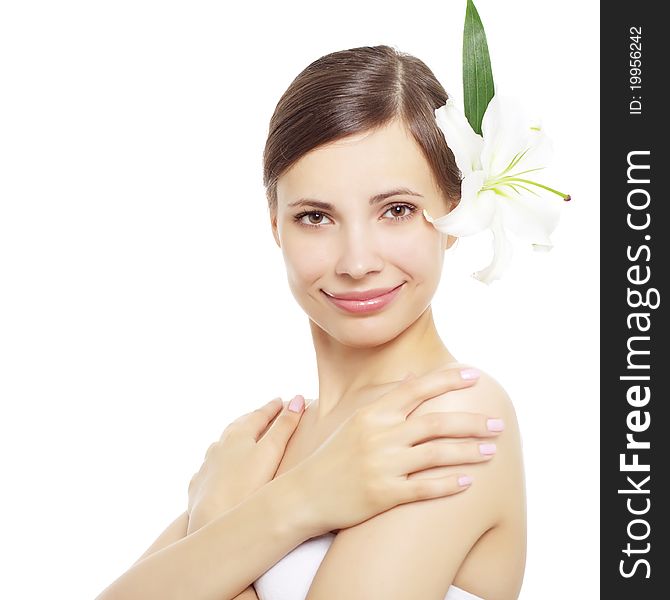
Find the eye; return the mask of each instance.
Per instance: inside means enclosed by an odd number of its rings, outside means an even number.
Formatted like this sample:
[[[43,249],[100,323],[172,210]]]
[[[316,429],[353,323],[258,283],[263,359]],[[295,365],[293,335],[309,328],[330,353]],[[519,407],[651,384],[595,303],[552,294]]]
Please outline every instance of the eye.
[[[321,220],[323,217],[327,218],[324,213],[317,211],[305,211],[295,216],[294,218],[299,224],[310,227],[320,227],[322,223]],[[318,222],[306,222],[302,220],[305,217],[314,218]]]
[[[391,212],[393,219],[397,221],[411,219],[417,209],[413,206],[408,204],[402,204],[396,204],[391,206],[386,210],[384,214]],[[406,208],[408,212],[404,214],[400,214]],[[401,209],[399,214],[396,209]]]

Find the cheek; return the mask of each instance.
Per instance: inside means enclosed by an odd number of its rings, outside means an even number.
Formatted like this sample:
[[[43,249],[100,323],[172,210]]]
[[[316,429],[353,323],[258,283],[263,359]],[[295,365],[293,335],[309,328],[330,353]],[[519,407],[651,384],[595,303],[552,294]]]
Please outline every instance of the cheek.
[[[389,257],[398,267],[418,281],[423,281],[433,279],[441,273],[443,258],[439,233],[423,230],[408,233],[395,239]]]
[[[330,264],[328,257],[329,253],[328,248],[323,244],[315,243],[306,236],[295,236],[284,240],[282,247],[283,254],[288,276],[290,283],[309,284],[323,276]]]

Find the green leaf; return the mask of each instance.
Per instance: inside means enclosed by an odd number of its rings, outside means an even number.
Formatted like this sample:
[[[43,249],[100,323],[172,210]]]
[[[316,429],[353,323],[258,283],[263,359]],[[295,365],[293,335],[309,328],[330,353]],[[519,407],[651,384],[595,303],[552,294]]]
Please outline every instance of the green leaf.
[[[485,32],[480,17],[472,0],[467,0],[463,39],[463,77],[464,113],[471,126],[476,133],[481,135],[481,125],[483,116],[490,101],[494,94],[494,83]]]

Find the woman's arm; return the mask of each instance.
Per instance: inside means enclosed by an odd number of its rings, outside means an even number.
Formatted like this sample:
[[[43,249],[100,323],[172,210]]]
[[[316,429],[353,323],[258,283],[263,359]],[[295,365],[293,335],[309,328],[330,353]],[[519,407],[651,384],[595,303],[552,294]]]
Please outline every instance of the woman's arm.
[[[134,564],[133,566],[148,556],[177,541],[186,537],[188,529],[188,522],[189,518],[188,511],[185,511],[174,520],[159,536]],[[235,600],[258,600],[258,597],[253,586],[249,586],[240,594],[233,599]]]
[[[404,600],[408,598],[443,599],[466,557],[481,536],[505,541],[498,558],[487,567],[475,566],[476,575],[465,578],[468,583],[467,591],[488,600],[510,600],[517,597],[521,586],[525,561],[525,499],[520,437],[516,416],[510,400],[503,388],[490,376],[483,374],[476,387],[452,392],[425,402],[407,420],[426,412],[475,411],[504,419],[505,429],[495,441],[498,451],[491,461],[468,465],[467,473],[473,476],[472,486],[464,492],[450,497],[403,504],[338,533],[317,571],[307,595],[307,600],[360,600],[374,598],[389,600]],[[411,473],[409,479],[419,481],[461,469],[448,466]]]
[[[185,537],[186,537],[188,524],[188,511],[185,511],[175,519],[159,536],[143,554],[135,561],[134,566],[148,556],[165,547]]]
[[[301,483],[300,468],[294,468],[271,481],[235,507],[193,533],[158,549],[161,538],[165,541],[178,534],[184,516],[179,518],[154,542],[155,551],[141,559],[102,592],[95,600],[164,600],[189,598],[189,600],[219,600],[235,598],[279,560],[302,542],[322,532],[314,515],[308,510],[309,504]]]
[[[195,508],[201,511],[201,526],[197,527],[195,511],[190,509],[186,536],[144,557],[102,592],[97,600],[112,600],[189,598],[193,600],[232,600],[300,543],[334,528],[353,527],[397,505],[458,494],[465,489],[457,484],[457,474],[436,478],[428,485],[409,483],[407,473],[440,465],[455,465],[455,460],[471,464],[477,443],[462,445],[464,456],[417,453],[425,440],[437,437],[492,436],[485,425],[486,414],[455,413],[452,419],[423,419],[408,425],[406,416],[437,395],[472,387],[475,381],[462,376],[460,369],[438,369],[419,377],[405,378],[374,402],[357,411],[311,456],[289,471],[272,480],[251,470],[267,467],[268,456],[286,446],[285,434],[291,423],[280,415],[259,442],[257,431],[266,427],[272,403],[241,418],[227,427],[221,439],[210,447],[204,464],[189,485],[189,501],[193,491]],[[237,457],[238,466],[231,472],[241,475],[242,484],[253,491],[217,508],[219,478],[230,478],[226,465],[230,456]],[[386,459],[389,454],[402,459],[405,469]],[[168,527],[164,540],[176,533]],[[474,462],[482,461],[478,453]]]

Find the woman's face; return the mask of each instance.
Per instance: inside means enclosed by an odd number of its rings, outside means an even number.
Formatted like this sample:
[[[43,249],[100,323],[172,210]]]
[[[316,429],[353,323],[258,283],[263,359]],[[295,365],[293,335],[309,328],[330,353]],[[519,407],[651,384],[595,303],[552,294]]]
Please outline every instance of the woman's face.
[[[315,149],[304,156],[279,178],[277,189],[277,213],[272,218],[273,235],[283,252],[290,287],[295,298],[306,313],[319,327],[345,345],[359,347],[376,346],[392,339],[414,322],[428,307],[439,283],[445,249],[453,242],[424,219],[422,210],[426,209],[432,216],[441,216],[449,210],[446,200],[438,188],[420,148],[398,120],[381,129],[348,137]],[[399,288],[381,298],[387,300],[337,302],[328,297],[377,289]]]

